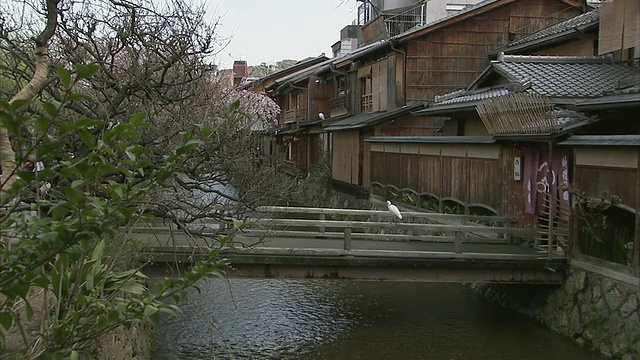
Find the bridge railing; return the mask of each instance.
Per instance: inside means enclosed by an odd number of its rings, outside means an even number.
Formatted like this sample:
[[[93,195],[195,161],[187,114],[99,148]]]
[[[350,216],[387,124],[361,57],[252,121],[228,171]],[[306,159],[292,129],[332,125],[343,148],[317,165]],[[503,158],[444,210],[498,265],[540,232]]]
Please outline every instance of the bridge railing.
[[[314,238],[320,239],[325,238],[342,239],[344,250],[350,251],[353,247],[352,240],[407,241],[417,241],[435,243],[452,243],[454,253],[462,253],[462,244],[510,244],[535,243],[534,238],[539,235],[537,229],[514,227],[510,218],[495,216],[459,215],[403,211],[403,219],[397,221],[389,211],[372,210],[269,206],[259,208],[255,217],[247,219],[242,234],[266,239],[287,237]],[[560,255],[555,252],[549,257]]]

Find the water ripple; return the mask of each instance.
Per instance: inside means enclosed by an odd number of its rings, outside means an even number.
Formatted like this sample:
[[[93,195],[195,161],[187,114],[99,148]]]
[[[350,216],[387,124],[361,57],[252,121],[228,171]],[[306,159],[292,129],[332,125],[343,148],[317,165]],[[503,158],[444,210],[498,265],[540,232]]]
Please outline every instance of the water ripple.
[[[458,284],[439,284],[347,281],[310,279],[212,279],[200,284],[201,292],[191,292],[180,316],[163,318],[158,325],[154,359],[162,360],[201,359],[345,360],[367,359],[493,360],[498,359],[536,360],[542,359],[585,360],[602,359],[528,319],[498,307],[472,295]]]

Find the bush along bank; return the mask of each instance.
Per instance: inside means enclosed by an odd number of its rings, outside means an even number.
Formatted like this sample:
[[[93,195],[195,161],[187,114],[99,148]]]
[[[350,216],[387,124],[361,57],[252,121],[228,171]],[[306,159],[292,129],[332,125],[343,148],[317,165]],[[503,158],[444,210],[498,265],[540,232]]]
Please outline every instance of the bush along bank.
[[[640,288],[573,266],[569,268],[566,281],[562,286],[476,284],[471,287],[492,301],[502,306],[539,319],[543,324],[562,335],[574,340],[580,345],[614,359],[631,360],[640,359]]]

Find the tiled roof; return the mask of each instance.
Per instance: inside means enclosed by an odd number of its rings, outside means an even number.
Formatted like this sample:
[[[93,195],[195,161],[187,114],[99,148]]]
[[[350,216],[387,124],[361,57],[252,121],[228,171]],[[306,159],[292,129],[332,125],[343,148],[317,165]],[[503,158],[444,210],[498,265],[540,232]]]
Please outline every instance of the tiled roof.
[[[575,32],[576,29],[582,29],[599,23],[599,10],[596,9],[574,17],[551,26],[532,34],[508,44],[508,47],[510,47],[527,43],[535,42],[539,40],[556,36],[568,32]]]
[[[412,112],[423,108],[424,104],[420,103],[415,105],[405,106],[389,111],[382,111],[370,113],[364,113],[352,116],[336,122],[325,128],[326,131],[336,131],[353,130],[375,125],[384,121],[408,114]]]
[[[530,83],[530,88],[526,91],[554,98],[578,98],[585,99],[598,97],[617,88],[620,82],[629,78],[640,77],[638,70],[623,64],[614,63],[607,57],[565,57],[543,56],[504,56],[504,58],[492,64],[494,70],[512,81],[523,83]]]
[[[475,106],[481,101],[490,98],[505,96],[511,93],[506,87],[498,87],[496,88],[488,88],[470,91],[466,90],[462,90],[435,97],[435,101],[425,109],[417,111],[414,114],[418,116],[424,116],[428,115],[432,116],[441,113],[447,113],[452,110],[462,111],[475,110]]]
[[[453,104],[472,102],[480,101],[488,98],[492,98],[507,95],[511,92],[509,90],[503,87],[499,87],[497,88],[492,88],[484,89],[476,91],[462,91],[454,93],[451,93],[451,95],[458,93],[460,95],[452,96],[436,96],[434,106],[443,106]]]
[[[478,103],[485,99],[500,97],[515,93],[530,93],[549,97],[556,104],[576,104],[587,106],[607,106],[614,104],[621,106],[630,106],[639,102],[638,84],[640,80],[640,72],[636,69],[623,64],[615,63],[607,57],[564,57],[542,56],[524,56],[502,55],[498,61],[494,61],[481,76],[465,90],[461,90],[436,97],[434,102],[426,109],[413,113],[419,116],[442,115],[457,111],[473,110]],[[496,81],[495,74],[501,75],[506,81]],[[625,83],[636,84],[623,88],[619,85]],[[505,85],[492,86],[497,83]]]

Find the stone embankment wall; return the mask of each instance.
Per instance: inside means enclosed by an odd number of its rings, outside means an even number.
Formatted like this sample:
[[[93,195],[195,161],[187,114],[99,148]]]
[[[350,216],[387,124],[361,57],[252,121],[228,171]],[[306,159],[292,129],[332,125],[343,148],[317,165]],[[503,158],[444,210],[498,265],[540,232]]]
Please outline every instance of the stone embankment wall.
[[[576,267],[572,266],[569,270],[566,282],[560,287],[537,285],[472,285],[474,289],[500,305],[534,317],[560,334],[574,340],[585,347],[603,354],[614,359],[631,360],[640,360],[640,287]]]

